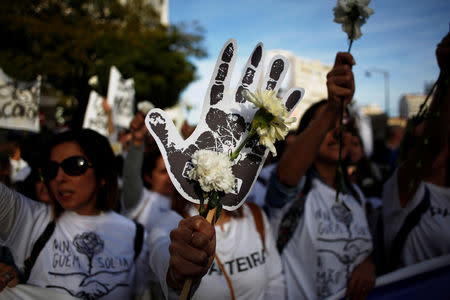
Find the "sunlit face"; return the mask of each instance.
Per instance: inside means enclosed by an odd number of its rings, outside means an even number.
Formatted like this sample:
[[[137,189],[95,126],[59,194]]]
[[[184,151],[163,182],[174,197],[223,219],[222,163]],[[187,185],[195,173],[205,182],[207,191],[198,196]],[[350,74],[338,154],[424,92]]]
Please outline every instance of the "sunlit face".
[[[338,118],[335,125],[334,129],[328,131],[319,148],[317,159],[330,163],[337,163],[339,159],[339,118]],[[342,153],[342,158],[344,158],[348,155],[351,135],[349,132],[344,130],[343,138]],[[317,109],[314,118],[318,117],[321,112],[325,109],[325,105],[323,105]],[[347,114],[344,110],[344,120],[348,118]]]
[[[146,180],[148,180],[151,185],[153,191],[163,195],[170,196],[174,191],[174,187],[171,181],[164,162],[164,161],[161,155],[156,161],[154,169],[152,171],[150,176],[146,176]]]
[[[364,154],[362,145],[360,141],[359,137],[353,135],[351,136],[350,149],[350,158],[351,162],[356,163],[360,161]]]
[[[74,211],[82,215],[90,215],[97,214],[98,210],[95,208],[98,192],[98,187],[96,178],[93,167],[88,168],[84,174],[77,176],[71,176],[66,174],[60,166],[59,168],[56,177],[49,181],[50,191],[54,196],[56,201],[66,210]],[[50,160],[60,163],[66,159],[73,156],[81,156],[86,157],[77,143],[73,142],[64,142],[54,147],[51,151]]]

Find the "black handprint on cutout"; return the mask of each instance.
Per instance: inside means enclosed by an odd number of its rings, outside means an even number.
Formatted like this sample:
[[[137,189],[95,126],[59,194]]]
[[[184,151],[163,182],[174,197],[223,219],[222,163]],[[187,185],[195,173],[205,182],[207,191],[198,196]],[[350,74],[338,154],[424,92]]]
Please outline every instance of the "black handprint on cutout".
[[[284,57],[278,56],[274,57],[269,65],[269,69],[261,84],[259,84],[264,60],[264,49],[261,43],[256,46],[245,67],[238,87],[234,95],[229,94],[229,84],[236,57],[236,42],[232,38],[225,43],[217,62],[207,91],[199,124],[189,138],[183,141],[169,117],[161,109],[153,109],[147,114],[146,123],[148,129],[155,139],[163,155],[165,163],[172,181],[179,192],[187,199],[198,204],[202,196],[202,192],[195,181],[189,179],[187,173],[192,166],[190,162],[193,154],[200,149],[205,149],[230,154],[235,150],[248,134],[250,129],[250,124],[257,109],[253,104],[247,101],[244,96],[245,89],[253,92],[260,86],[266,89],[277,91],[287,71],[288,63]],[[269,150],[259,144],[257,135],[241,150],[239,157],[235,159],[232,169],[233,173],[236,178],[234,193],[225,194],[220,198],[224,209],[231,210],[237,209],[243,202],[248,194],[262,167]],[[304,95],[304,89],[296,88],[289,91],[283,101],[290,112]]]

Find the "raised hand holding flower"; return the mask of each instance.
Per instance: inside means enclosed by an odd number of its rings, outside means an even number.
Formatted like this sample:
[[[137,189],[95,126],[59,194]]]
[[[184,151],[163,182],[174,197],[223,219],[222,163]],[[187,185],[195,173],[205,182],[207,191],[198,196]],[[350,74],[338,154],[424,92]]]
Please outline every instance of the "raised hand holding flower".
[[[359,39],[362,35],[361,26],[364,25],[369,16],[373,14],[374,10],[368,7],[370,0],[338,0],[336,5],[333,9],[334,13],[334,21],[337,23],[342,24],[342,30],[347,34],[349,41],[348,53],[350,53],[352,45],[354,40]],[[338,201],[340,191],[345,190],[345,184],[343,179],[344,173],[342,162],[343,126],[344,101],[341,101],[340,118],[339,143],[339,159],[336,177],[336,201]]]

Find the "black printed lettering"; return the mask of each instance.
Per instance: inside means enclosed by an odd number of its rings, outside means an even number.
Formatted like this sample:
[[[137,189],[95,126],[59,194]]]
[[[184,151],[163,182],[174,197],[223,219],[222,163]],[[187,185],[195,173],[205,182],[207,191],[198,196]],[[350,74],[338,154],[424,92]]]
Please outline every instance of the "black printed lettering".
[[[58,260],[58,254],[56,253],[54,253],[52,264],[52,267],[55,268],[56,268]]]
[[[256,253],[253,253],[250,255],[252,259],[254,267],[255,265],[255,267],[259,264],[257,263],[261,264],[260,256],[258,252],[254,252]]]
[[[250,257],[247,256],[246,259],[250,269],[254,268],[253,267],[250,260]]]
[[[80,267],[80,263],[79,258],[78,256],[70,255],[61,255],[58,253],[54,253],[52,264],[53,268],[65,268]]]
[[[341,227],[338,223],[326,222],[319,222],[318,225],[318,232],[320,235],[325,234],[335,234],[340,233],[340,234],[344,233],[343,229]]]
[[[246,262],[245,257],[240,257],[236,259],[237,265],[237,271],[240,272],[247,271],[248,269],[248,267],[244,268],[245,265],[246,267]]]
[[[101,257],[97,257],[96,259],[98,264],[101,268],[105,268],[105,264],[103,262],[103,258]]]
[[[127,267],[129,266],[128,262],[126,258],[119,258],[118,257],[119,265],[123,267]]]
[[[55,239],[54,239],[53,243],[54,247],[53,246],[54,250],[57,250],[63,253],[63,254],[70,253],[70,241],[59,241]]]
[[[72,266],[76,266],[78,269],[80,266],[80,261],[78,256],[72,256],[73,259]]]
[[[330,216],[329,212],[321,210],[322,209],[318,209],[315,213],[314,216],[316,220],[322,219],[328,221],[331,219]]]
[[[37,105],[24,104],[16,101],[11,101],[4,103],[0,109],[0,117],[5,118],[22,118],[30,120],[33,120],[37,115]]]
[[[105,268],[110,269],[111,269],[115,268],[114,263],[114,259],[110,257],[106,257],[108,258],[105,258],[104,262]]]
[[[430,206],[430,213],[432,217],[441,215],[443,217],[447,217],[449,215],[448,208],[443,208],[434,206]]]
[[[233,262],[235,261],[230,261],[228,262],[224,262],[226,263],[224,264],[229,266],[229,270],[228,271],[229,275],[233,275]]]
[[[220,269],[220,267],[219,269],[215,262],[212,263],[214,264],[212,264],[210,269],[208,273],[208,275],[212,275],[215,271],[218,275],[222,275],[222,273]]]

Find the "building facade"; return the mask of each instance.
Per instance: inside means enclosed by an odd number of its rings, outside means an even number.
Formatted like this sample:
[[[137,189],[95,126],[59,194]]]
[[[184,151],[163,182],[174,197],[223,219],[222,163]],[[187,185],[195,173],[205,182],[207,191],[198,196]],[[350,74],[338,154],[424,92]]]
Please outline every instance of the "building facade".
[[[426,95],[422,94],[404,94],[401,98],[399,104],[399,114],[401,118],[408,119],[415,115],[416,115],[420,108],[421,104],[425,101]],[[429,101],[428,103],[428,104],[432,101]]]
[[[310,105],[322,99],[327,98],[326,75],[332,69],[332,65],[326,65],[317,60],[308,60],[295,56],[292,52],[284,50],[273,50],[268,52],[267,57],[269,59],[278,54],[284,56],[289,60],[290,66],[287,74],[281,88],[280,96],[282,96],[293,87],[301,87],[305,89],[305,94],[303,98],[291,114],[297,118],[297,122],[293,127],[293,129],[297,128],[300,119],[304,112],[308,109]]]

